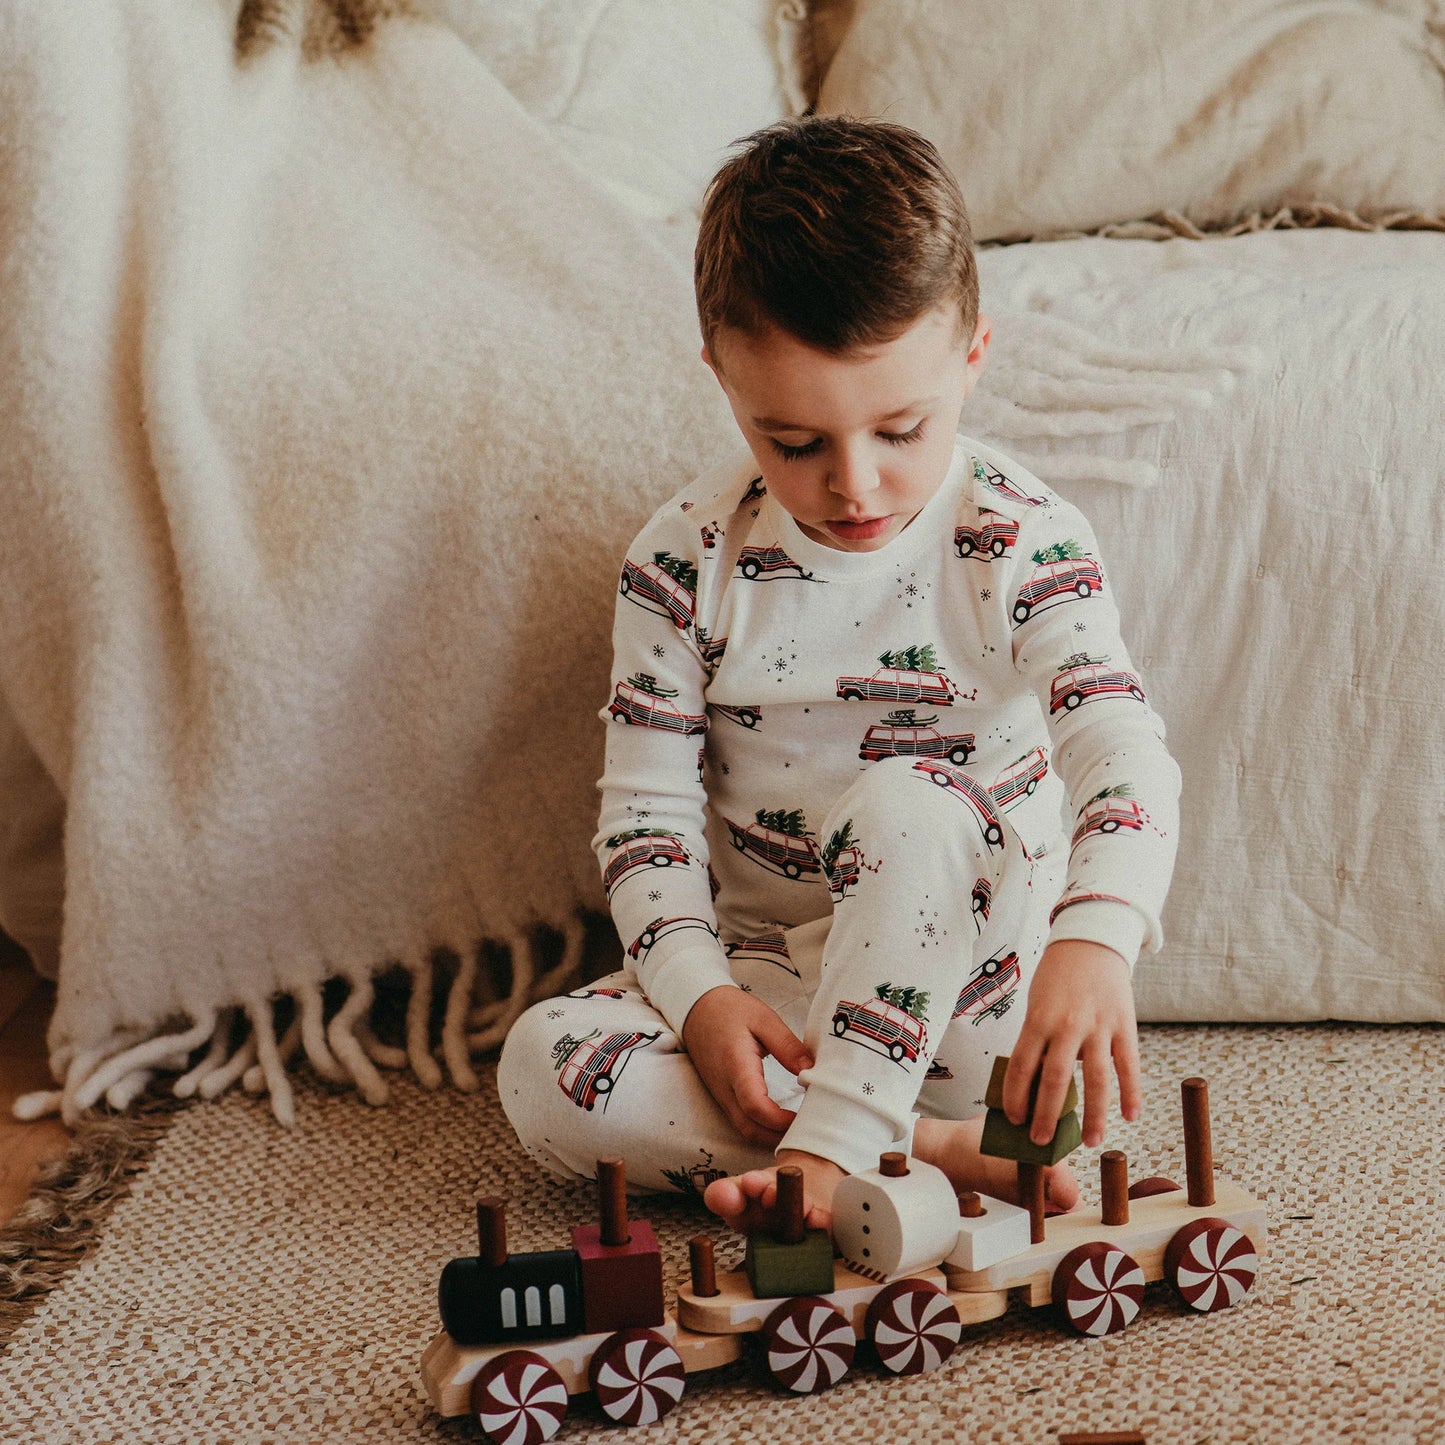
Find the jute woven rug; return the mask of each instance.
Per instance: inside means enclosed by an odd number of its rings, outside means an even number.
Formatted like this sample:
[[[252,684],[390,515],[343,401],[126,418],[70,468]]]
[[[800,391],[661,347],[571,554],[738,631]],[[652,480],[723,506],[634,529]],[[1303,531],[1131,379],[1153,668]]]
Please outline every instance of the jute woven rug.
[[[1417,1445],[1445,1443],[1445,1128],[1445,1030],[1426,1027],[1151,1027],[1143,1030],[1147,1118],[1135,1126],[1115,1125],[1109,1144],[1129,1151],[1131,1174],[1182,1173],[1177,1080],[1198,1072],[1211,1080],[1216,1168],[1269,1201],[1271,1245],[1259,1286],[1239,1308],[1208,1317],[1186,1314],[1163,1285],[1151,1286],[1142,1315],[1125,1333],[1094,1342],[1062,1334],[1046,1312],[1013,1307],[1003,1320],[974,1327],[942,1370],[901,1381],[863,1363],[824,1396],[783,1397],[751,1359],[690,1379],[679,1406],[637,1441],[1053,1442],[1060,1431],[1142,1429],[1152,1445],[1348,1441]],[[388,1109],[302,1087],[295,1131],[281,1132],[262,1103],[240,1095],[180,1113],[127,1198],[109,1215],[99,1244],[17,1330],[0,1365],[0,1440],[31,1442],[146,1442],[161,1445],[478,1439],[474,1424],[434,1417],[419,1387],[418,1360],[437,1326],[434,1286],[446,1259],[475,1250],[472,1199],[478,1187],[508,1197],[511,1248],[559,1248],[568,1225],[594,1218],[593,1192],[548,1183],[510,1139],[488,1074],[481,1095],[429,1094],[400,1078]],[[706,1225],[697,1205],[680,1198],[633,1203],[658,1226],[674,1287],[685,1272],[686,1240]],[[585,1400],[575,1401],[559,1440],[590,1439],[606,1428]],[[1098,1193],[1091,1155],[1077,1156],[1091,1198]],[[735,1263],[737,1240],[726,1237],[719,1264]]]

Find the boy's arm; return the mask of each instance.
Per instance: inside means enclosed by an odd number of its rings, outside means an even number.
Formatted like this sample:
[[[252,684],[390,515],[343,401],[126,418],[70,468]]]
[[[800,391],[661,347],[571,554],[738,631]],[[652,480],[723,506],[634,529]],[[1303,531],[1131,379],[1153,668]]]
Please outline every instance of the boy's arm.
[[[801,1043],[775,1013],[736,987],[717,930],[705,833],[706,797],[702,779],[709,671],[697,641],[698,608],[709,579],[699,531],[675,502],[659,513],[630,548],[621,574],[614,626],[614,663],[609,701],[601,714],[609,726],[599,828],[594,845],[628,967],[692,1056],[700,1077],[742,1137],[762,1145],[775,1144],[793,1117],[770,1100],[763,1082],[762,1056],[769,1052],[794,1073],[808,1062]]]
[[[1173,870],[1177,842],[1179,771],[1164,743],[1164,725],[1152,708],[1122,639],[1118,612],[1092,530],[1075,507],[1059,503],[1037,510],[1022,523],[1007,595],[1015,665],[1027,677],[1040,701],[1053,743],[1052,762],[1068,790],[1072,830],[1067,882],[1051,916],[1050,937],[1030,988],[1027,1013],[1004,1086],[1005,1110],[1016,1123],[1027,1117],[1031,1089],[1037,1080],[1034,1135],[1046,1141],[1058,1117],[1076,1060],[1084,1061],[1084,1141],[1094,1146],[1103,1139],[1111,1070],[1118,1074],[1124,1116],[1135,1117],[1139,1107],[1137,1036],[1130,974],[1140,951],[1161,944],[1160,914]]]

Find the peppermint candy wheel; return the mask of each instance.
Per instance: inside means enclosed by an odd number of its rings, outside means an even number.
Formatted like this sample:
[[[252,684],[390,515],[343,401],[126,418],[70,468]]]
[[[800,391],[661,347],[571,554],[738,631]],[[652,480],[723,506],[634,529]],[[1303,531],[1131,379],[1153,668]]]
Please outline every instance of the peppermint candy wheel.
[[[1091,1241],[1072,1250],[1060,1261],[1053,1278],[1052,1297],[1068,1324],[1079,1333],[1091,1336],[1103,1336],[1123,1330],[1137,1315],[1142,1303],[1145,1281],[1143,1270],[1130,1255],[1115,1245],[1100,1241]]]
[[[949,1358],[961,1338],[961,1321],[956,1307],[943,1291],[928,1281],[913,1279],[894,1282],[875,1295],[866,1314],[865,1331],[882,1364],[896,1375],[914,1375],[935,1369]]]
[[[1243,1231],[1216,1217],[1204,1217],[1189,1223],[1176,1232],[1167,1245],[1164,1258],[1165,1275],[1183,1300],[1195,1310],[1206,1313],[1230,1307],[1240,1301],[1251,1289],[1258,1273],[1259,1259],[1254,1244]]]
[[[768,1369],[781,1386],[798,1393],[814,1393],[830,1387],[842,1378],[852,1364],[857,1342],[848,1321],[836,1307],[819,1297],[801,1297],[784,1302],[768,1318],[761,1333]]]
[[[677,1351],[661,1334],[643,1327],[614,1332],[596,1352],[589,1367],[589,1382],[601,1409],[612,1421],[629,1426],[652,1424],[669,1413],[680,1399],[685,1387],[685,1368]]]
[[[568,1393],[555,1368],[542,1356],[529,1350],[509,1351],[488,1361],[474,1379],[471,1392],[471,1409],[486,1437],[497,1445],[536,1445],[552,1439],[560,1428],[567,1409]]]

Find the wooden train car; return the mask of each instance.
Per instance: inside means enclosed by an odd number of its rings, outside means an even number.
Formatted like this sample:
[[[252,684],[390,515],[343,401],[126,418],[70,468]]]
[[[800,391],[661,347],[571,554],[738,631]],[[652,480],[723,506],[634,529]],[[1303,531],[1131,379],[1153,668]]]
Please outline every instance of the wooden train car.
[[[691,1282],[680,1291],[675,1313],[664,1308],[655,1238],[641,1222],[628,1225],[620,1161],[599,1162],[602,1224],[573,1232],[592,1252],[577,1251],[580,1300],[569,1302],[567,1251],[508,1258],[496,1200],[479,1204],[480,1255],[450,1262],[442,1274],[443,1329],[423,1355],[421,1376],[431,1402],[443,1416],[471,1413],[497,1445],[537,1445],[561,1429],[569,1396],[591,1391],[603,1415],[621,1424],[645,1424],[664,1416],[681,1398],[687,1373],[719,1367],[741,1356],[745,1338],[756,1334],[767,1369],[782,1389],[808,1394],[834,1385],[852,1367],[859,1341],[893,1374],[915,1374],[939,1367],[960,1343],[965,1329],[1002,1316],[1012,1300],[1056,1307],[1065,1326],[1086,1336],[1114,1333],[1135,1320],[1148,1282],[1167,1278],[1184,1304],[1204,1313],[1232,1306],[1252,1289],[1266,1237],[1265,1206],[1240,1186],[1214,1178],[1204,1081],[1187,1079],[1183,1087],[1187,1189],[1155,1177],[1129,1188],[1124,1157],[1113,1150],[1101,1157],[1102,1207],[1054,1217],[975,1194],[957,1197],[942,1171],[899,1154],[884,1155],[878,1168],[843,1180],[834,1199],[833,1249],[820,1279],[817,1232],[802,1229],[801,1183],[780,1171],[780,1225],[774,1236],[749,1238],[746,1268],[718,1275],[710,1238],[691,1241]],[[588,1287],[609,1297],[605,1323],[586,1317]],[[549,1296],[563,1313],[549,1320]]]

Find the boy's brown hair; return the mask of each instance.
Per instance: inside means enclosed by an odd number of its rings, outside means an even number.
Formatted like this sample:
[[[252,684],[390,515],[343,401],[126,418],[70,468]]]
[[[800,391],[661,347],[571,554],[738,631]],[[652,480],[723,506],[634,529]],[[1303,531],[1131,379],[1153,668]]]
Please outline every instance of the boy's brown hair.
[[[710,353],[720,327],[733,327],[754,336],[770,323],[822,351],[844,353],[891,340],[924,314],[952,300],[959,306],[961,336],[971,339],[978,317],[978,277],[969,224],[960,188],[932,144],[918,133],[897,124],[830,115],[778,122],[746,138],[713,179],[705,196],[695,257],[695,284],[702,335]]]

